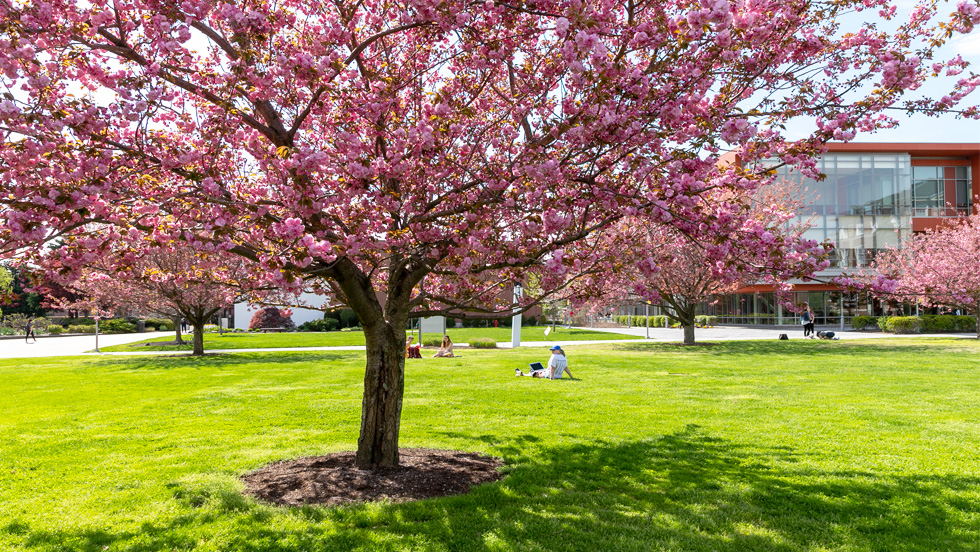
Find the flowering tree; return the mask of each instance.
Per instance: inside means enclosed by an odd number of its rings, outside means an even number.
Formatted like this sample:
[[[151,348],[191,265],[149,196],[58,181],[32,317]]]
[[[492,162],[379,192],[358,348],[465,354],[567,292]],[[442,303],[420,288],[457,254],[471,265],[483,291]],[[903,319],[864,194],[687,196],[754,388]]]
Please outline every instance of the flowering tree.
[[[123,262],[113,257],[107,257],[89,266],[69,284],[69,288],[84,299],[65,303],[52,296],[52,304],[62,307],[84,305],[91,303],[101,305],[104,310],[125,308],[132,311],[166,317],[173,320],[178,342],[180,342],[180,319],[185,318],[193,329],[192,355],[204,355],[203,326],[220,310],[233,304],[244,296],[241,284],[245,278],[245,261],[235,256],[204,255],[187,249],[163,247],[145,251]],[[60,267],[59,261],[53,261],[48,268],[55,270]]]
[[[808,277],[827,266],[831,243],[820,244],[802,237],[809,225],[808,221],[792,225],[788,222],[802,207],[800,189],[774,183],[750,197],[741,198],[749,207],[750,216],[744,219],[740,227],[730,232],[697,238],[665,225],[645,226],[634,220],[627,220],[606,232],[610,242],[603,247],[620,252],[618,261],[608,271],[596,272],[572,285],[569,292],[579,300],[596,305],[613,301],[643,300],[668,309],[684,330],[684,344],[694,344],[697,306],[715,295],[733,292],[746,285],[766,282],[783,289],[789,279]],[[745,234],[757,235],[766,247],[743,248]]]
[[[980,340],[980,240],[980,212],[966,218],[953,220],[935,230],[909,236],[898,248],[885,250],[877,254],[867,270],[838,279],[839,283],[852,290],[868,290],[879,297],[896,298],[921,303],[927,306],[945,306],[974,313],[977,318],[977,335]]]
[[[10,93],[0,104],[0,126],[6,134],[0,157],[0,238],[7,251],[41,248],[44,241],[63,237],[69,244],[58,253],[67,267],[81,267],[121,241],[133,248],[179,242],[198,251],[228,251],[250,260],[271,285],[294,290],[306,283],[355,310],[365,331],[367,353],[357,465],[364,468],[397,464],[407,319],[474,305],[506,311],[526,306],[604,262],[605,251],[570,246],[629,214],[694,235],[725,233],[747,215],[738,200],[705,204],[706,190],[727,189],[733,198],[755,189],[764,178],[755,162],[770,157],[803,164],[829,140],[892,124],[885,109],[949,110],[977,86],[976,75],[963,75],[942,100],[903,99],[903,94],[934,75],[961,73],[963,60],[932,63],[932,53],[954,33],[967,32],[980,20],[976,0],[963,3],[945,19],[925,4],[894,32],[879,31],[871,19],[894,16],[886,0],[799,1],[659,0],[644,3],[589,0],[542,0],[529,3],[393,0],[358,2],[161,2],[0,0],[0,70]],[[501,304],[502,289],[530,271],[542,274],[541,295],[525,294],[520,305]],[[817,129],[809,139],[789,143],[778,129],[797,114],[815,119]],[[870,22],[848,34],[838,26],[839,15],[865,9]],[[717,156],[727,147],[741,150],[744,168],[717,167]],[[758,236],[746,235],[743,246],[765,248]],[[96,238],[86,235],[93,225],[111,229]]]

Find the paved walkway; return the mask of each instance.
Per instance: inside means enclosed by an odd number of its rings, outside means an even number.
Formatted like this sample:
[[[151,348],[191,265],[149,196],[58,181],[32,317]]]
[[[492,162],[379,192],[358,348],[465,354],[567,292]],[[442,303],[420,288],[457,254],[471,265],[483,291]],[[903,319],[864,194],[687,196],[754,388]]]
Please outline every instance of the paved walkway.
[[[23,339],[0,339],[0,358],[30,358],[87,355],[109,355],[122,356],[187,354],[187,351],[173,352],[159,352],[155,351],[95,353],[95,335],[76,336],[40,337],[36,343],[25,343]],[[775,327],[720,326],[712,328],[699,328],[695,330],[696,341],[775,340],[779,334],[786,333],[790,339],[802,339],[802,330],[799,326]],[[655,342],[680,342],[683,338],[682,330],[676,329],[635,327],[637,328],[581,328],[611,333],[643,337]],[[613,340],[571,341],[563,340],[560,328],[548,341],[522,341],[521,347],[542,348],[558,344],[567,347],[579,345],[632,342],[636,339]],[[156,332],[152,334],[123,334],[99,335],[98,342],[100,347],[125,344],[152,338],[167,338],[173,334]],[[286,351],[300,352],[321,351],[353,351],[364,350],[364,346],[336,346],[332,347],[301,347],[268,349],[225,349],[208,351],[224,353]],[[817,328],[833,331],[843,340],[897,337],[912,338],[919,337],[915,335],[899,335],[880,332],[842,332],[833,327]],[[956,337],[971,337],[971,334],[929,334],[930,336],[945,335]],[[498,348],[511,348],[510,342],[498,342]],[[465,348],[467,344],[455,344],[460,348]]]

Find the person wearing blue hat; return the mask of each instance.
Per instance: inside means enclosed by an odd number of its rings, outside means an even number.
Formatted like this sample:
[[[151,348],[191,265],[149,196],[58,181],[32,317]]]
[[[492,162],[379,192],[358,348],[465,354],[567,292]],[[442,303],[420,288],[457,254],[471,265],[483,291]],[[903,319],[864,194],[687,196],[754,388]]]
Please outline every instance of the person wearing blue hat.
[[[525,375],[520,369],[516,369],[516,376],[528,376],[541,378],[558,379],[562,379],[564,373],[568,373],[569,379],[575,379],[568,368],[567,359],[563,350],[558,344],[550,348],[552,354],[548,362],[547,366],[542,369],[535,369]],[[540,367],[540,364],[534,363]]]

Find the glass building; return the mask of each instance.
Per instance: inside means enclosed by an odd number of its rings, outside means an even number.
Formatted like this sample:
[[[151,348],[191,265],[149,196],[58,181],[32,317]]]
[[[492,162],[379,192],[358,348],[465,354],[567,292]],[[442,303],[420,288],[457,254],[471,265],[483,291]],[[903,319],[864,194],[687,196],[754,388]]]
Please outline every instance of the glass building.
[[[777,167],[777,174],[804,195],[804,207],[797,217],[797,222],[809,221],[811,226],[805,237],[821,242],[827,239],[835,244],[830,267],[816,275],[815,281],[793,282],[793,304],[810,304],[817,317],[817,324],[848,328],[852,317],[860,315],[878,316],[883,315],[914,314],[914,307],[895,302],[880,301],[866,294],[845,293],[827,282],[848,270],[867,266],[878,251],[898,246],[907,235],[937,226],[945,219],[969,214],[977,205],[980,187],[975,175],[980,174],[980,143],[946,144],[850,144],[831,144],[830,149],[818,162],[818,169],[826,178],[817,180],[804,177],[790,167]],[[773,288],[768,286],[752,286],[702,305],[702,314],[716,315],[723,324],[758,324],[771,325],[798,324],[798,314],[778,303]],[[627,308],[631,314],[643,314],[642,307]]]

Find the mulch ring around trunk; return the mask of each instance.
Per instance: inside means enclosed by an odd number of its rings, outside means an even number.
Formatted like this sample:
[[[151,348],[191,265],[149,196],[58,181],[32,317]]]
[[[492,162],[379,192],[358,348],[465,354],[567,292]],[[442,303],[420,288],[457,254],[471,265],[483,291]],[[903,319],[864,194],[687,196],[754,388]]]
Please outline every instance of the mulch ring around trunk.
[[[355,467],[355,452],[347,452],[275,462],[241,477],[248,494],[262,501],[287,506],[314,504],[333,506],[352,503],[386,500],[396,503],[466,493],[474,486],[499,480],[504,476],[497,470],[504,464],[501,460],[472,453],[427,449],[401,449],[399,467],[360,470]]]

